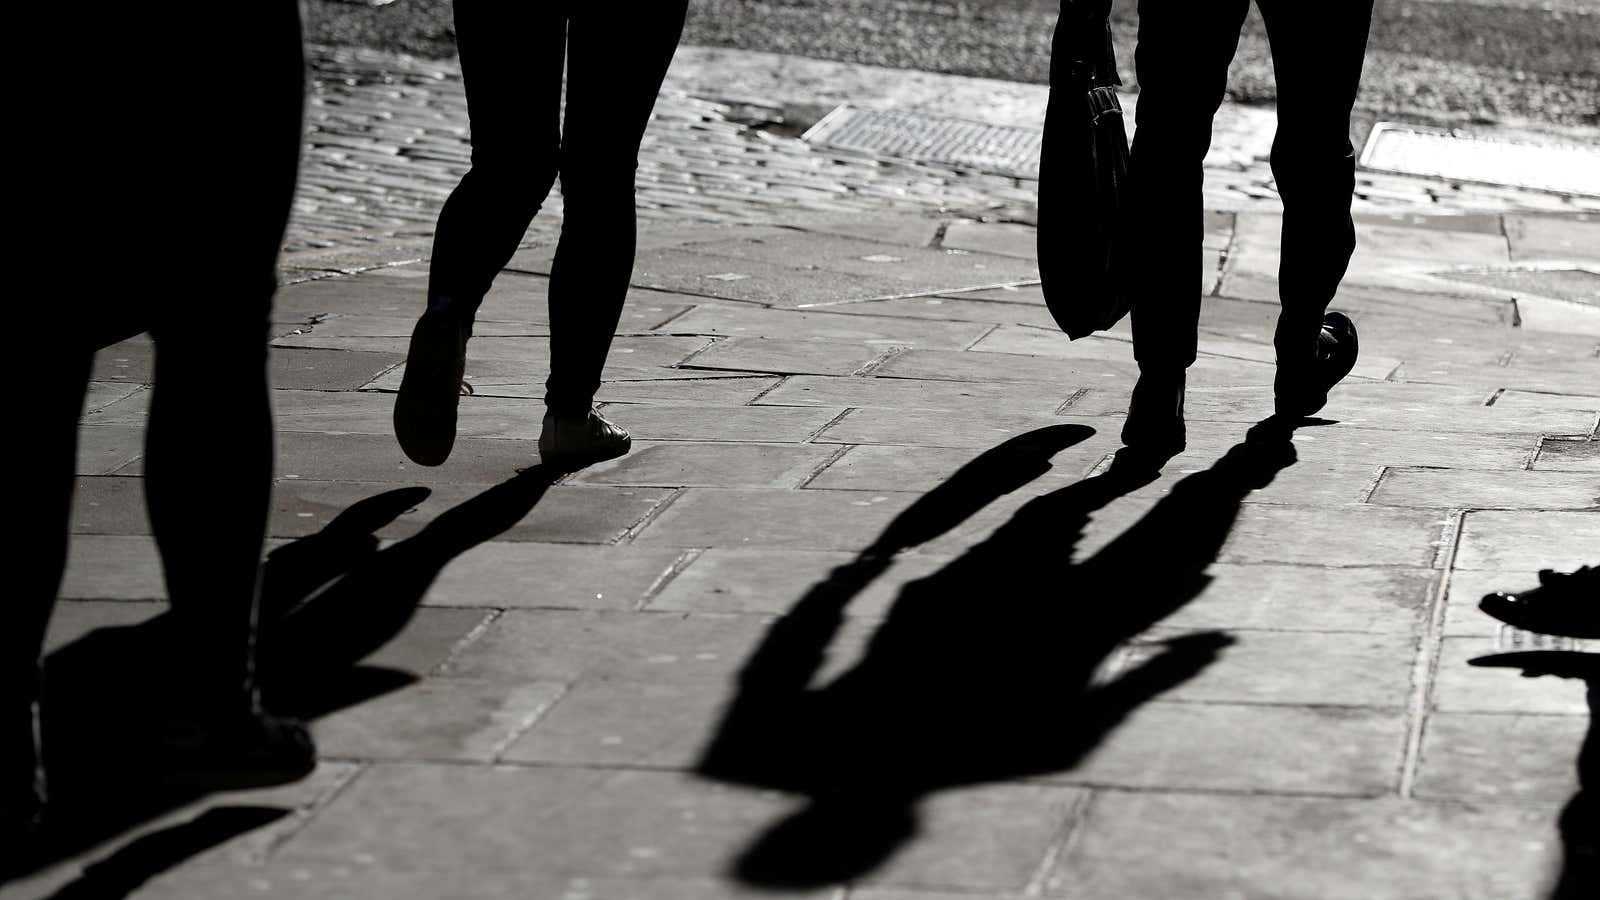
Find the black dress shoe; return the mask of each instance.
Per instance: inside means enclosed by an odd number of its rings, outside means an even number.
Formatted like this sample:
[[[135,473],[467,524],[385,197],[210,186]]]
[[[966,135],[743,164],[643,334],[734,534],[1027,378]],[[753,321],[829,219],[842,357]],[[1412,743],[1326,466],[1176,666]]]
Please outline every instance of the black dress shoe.
[[[1174,373],[1142,371],[1133,391],[1126,420],[1121,433],[1123,444],[1142,456],[1170,458],[1186,447],[1186,433],[1183,412],[1185,381],[1184,371]]]
[[[1353,369],[1359,353],[1357,330],[1352,320],[1340,311],[1325,314],[1312,355],[1297,359],[1287,358],[1280,351],[1274,385],[1275,411],[1280,416],[1305,417],[1313,415],[1326,405],[1329,391]]]
[[[436,466],[445,462],[451,451],[456,433],[457,413],[463,382],[467,329],[455,314],[444,308],[425,312],[414,329],[393,416],[396,437],[406,455],[419,465]]]
[[[1518,593],[1497,592],[1485,595],[1480,602],[1480,609],[1489,615],[1518,629],[1548,635],[1587,639],[1600,639],[1600,568],[1585,566],[1571,573],[1542,570],[1539,575],[1540,586]]]

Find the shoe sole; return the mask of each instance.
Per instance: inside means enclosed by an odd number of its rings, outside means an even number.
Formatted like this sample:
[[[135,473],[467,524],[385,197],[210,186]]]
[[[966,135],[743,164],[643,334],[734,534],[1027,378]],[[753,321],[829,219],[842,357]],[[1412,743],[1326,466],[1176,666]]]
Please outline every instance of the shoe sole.
[[[407,457],[418,464],[431,467],[441,465],[450,456],[456,433],[462,365],[459,332],[455,322],[446,317],[424,314],[415,327],[409,347],[406,364],[394,409],[393,421],[396,438]]]

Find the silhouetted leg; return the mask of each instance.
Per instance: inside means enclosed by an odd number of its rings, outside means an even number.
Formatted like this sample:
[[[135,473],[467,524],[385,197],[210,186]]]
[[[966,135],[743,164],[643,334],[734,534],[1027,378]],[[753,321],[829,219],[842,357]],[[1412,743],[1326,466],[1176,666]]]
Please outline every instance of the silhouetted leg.
[[[229,151],[194,159],[172,154],[149,161],[151,182],[162,187],[157,224],[167,233],[186,235],[185,257],[192,269],[148,297],[156,352],[155,382],[146,438],[145,484],[152,530],[162,557],[181,652],[171,654],[175,684],[184,686],[174,703],[254,708],[253,662],[258,573],[270,502],[273,461],[273,432],[267,376],[267,322],[276,279],[276,259],[292,203],[300,147],[304,78],[297,4],[279,2],[257,8],[244,24],[251,39],[228,44],[229,60],[253,76],[229,88],[228,102],[207,102],[216,145]],[[200,101],[218,100],[202,89]]]
[[[1374,0],[1312,6],[1279,0],[1261,0],[1260,5],[1272,50],[1278,98],[1278,126],[1270,162],[1284,206],[1279,283],[1282,309],[1276,335],[1279,358],[1285,358],[1285,349],[1298,356],[1312,356],[1324,315],[1343,277],[1356,243],[1351,208],[1354,183],[1355,155],[1349,136],[1351,110],[1358,90]]]
[[[436,228],[430,274],[428,300],[430,308],[447,305],[469,321],[497,275],[514,253],[551,189],[558,170],[562,73],[567,23],[558,3],[457,0],[454,5],[455,24],[469,109],[473,165],[445,203]]]
[[[1129,160],[1127,245],[1123,253],[1133,292],[1132,310],[1135,354],[1142,371],[1181,371],[1195,360],[1200,297],[1195,267],[1203,237],[1203,161],[1210,144],[1212,119],[1224,96],[1228,69],[1248,7],[1248,0],[1197,3],[1192,0],[1141,0],[1135,61],[1140,91],[1136,108],[1137,126]]]
[[[39,761],[37,708],[40,692],[40,656],[48,622],[65,565],[76,456],[78,422],[94,355],[69,335],[56,335],[64,345],[41,354],[42,371],[24,396],[26,438],[13,444],[22,484],[18,521],[28,524],[14,533],[14,587],[0,607],[0,766],[0,842],[16,838],[10,831],[35,815],[45,791]]]
[[[629,3],[623,8],[596,3],[572,13],[569,39],[568,94],[561,160],[564,219],[550,282],[551,372],[547,385],[545,405],[557,418],[572,419],[588,414],[622,310],[633,266],[636,240],[634,188],[639,146],[683,27],[687,0]]]

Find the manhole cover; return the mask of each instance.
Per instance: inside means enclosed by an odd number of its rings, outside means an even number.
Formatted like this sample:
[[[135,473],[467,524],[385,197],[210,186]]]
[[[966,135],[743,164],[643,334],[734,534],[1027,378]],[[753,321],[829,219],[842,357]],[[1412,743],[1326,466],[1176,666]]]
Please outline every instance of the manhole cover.
[[[1360,158],[1361,166],[1370,169],[1600,197],[1600,148],[1577,144],[1543,143],[1488,137],[1460,136],[1448,132],[1392,123],[1379,123],[1373,128]]]
[[[1580,269],[1552,269],[1548,270],[1508,270],[1469,272],[1453,272],[1443,276],[1449,279],[1476,283],[1548,297],[1600,306],[1600,274]]]
[[[915,161],[938,163],[1025,179],[1038,179],[1042,129],[988,124],[961,119],[919,113],[861,109],[846,105],[836,108],[803,135],[803,139],[815,145]]]

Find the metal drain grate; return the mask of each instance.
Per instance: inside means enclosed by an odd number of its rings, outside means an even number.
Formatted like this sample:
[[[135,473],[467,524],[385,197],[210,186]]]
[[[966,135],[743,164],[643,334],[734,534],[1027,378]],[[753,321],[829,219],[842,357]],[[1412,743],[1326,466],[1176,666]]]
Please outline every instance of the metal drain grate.
[[[803,135],[803,140],[819,146],[914,161],[936,163],[1025,179],[1038,179],[1042,129],[987,124],[962,119],[917,113],[862,109],[846,105],[833,110]]]
[[[1368,169],[1600,197],[1600,148],[1578,144],[1541,143],[1489,137],[1459,136],[1447,132],[1393,123],[1379,123],[1372,129],[1359,162]]]

